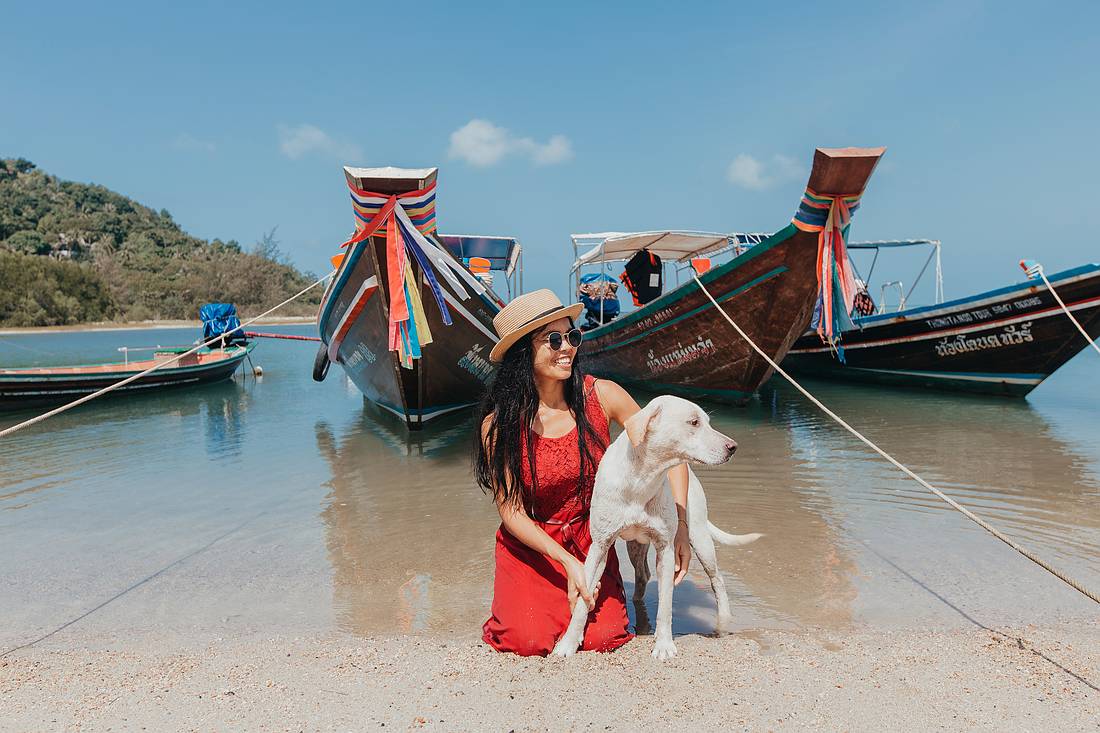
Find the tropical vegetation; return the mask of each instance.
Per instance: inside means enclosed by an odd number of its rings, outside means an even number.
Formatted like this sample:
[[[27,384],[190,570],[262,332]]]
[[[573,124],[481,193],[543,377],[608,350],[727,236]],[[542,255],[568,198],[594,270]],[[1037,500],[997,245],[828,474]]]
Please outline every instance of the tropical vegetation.
[[[236,241],[204,240],[187,234],[164,208],[157,212],[103,186],[62,180],[42,171],[26,159],[0,159],[0,326],[47,326],[110,320],[129,321],[196,318],[200,304],[217,301],[235,303],[243,314],[258,313],[294,294],[316,279],[315,275],[297,270],[281,252],[274,227],[247,250]],[[302,315],[314,313],[321,295],[318,288],[280,313]]]

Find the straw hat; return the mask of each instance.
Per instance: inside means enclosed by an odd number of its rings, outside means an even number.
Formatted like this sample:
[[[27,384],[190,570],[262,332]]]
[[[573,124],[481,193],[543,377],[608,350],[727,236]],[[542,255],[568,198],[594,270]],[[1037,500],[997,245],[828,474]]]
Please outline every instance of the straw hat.
[[[576,320],[585,306],[579,303],[564,307],[557,296],[549,289],[542,289],[516,297],[493,318],[493,324],[500,340],[493,348],[490,354],[490,362],[500,363],[508,349],[523,336],[536,330],[547,324],[564,317]]]

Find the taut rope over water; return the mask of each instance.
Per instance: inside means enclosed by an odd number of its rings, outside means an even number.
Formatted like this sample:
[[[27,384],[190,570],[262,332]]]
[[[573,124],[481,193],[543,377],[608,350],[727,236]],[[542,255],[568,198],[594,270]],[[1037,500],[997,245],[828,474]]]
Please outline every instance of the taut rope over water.
[[[822,403],[785,371],[748,336],[717,302],[700,280],[696,273],[693,278],[702,291],[724,318],[773,369],[790,383],[809,400],[854,436],[904,473],[972,521],[1015,550],[1095,602],[1100,604],[1100,595],[1088,589],[1078,582],[1006,536],[922,478],[863,435]]]
[[[157,364],[141,372],[114,383],[102,389],[0,431],[0,439],[16,432],[106,394],[194,353],[220,340],[219,336],[199,344],[189,350]],[[267,316],[295,300],[327,280],[334,273],[329,273],[294,295],[275,306],[244,323],[239,327],[244,328]]]
[[[1025,271],[1028,276],[1034,279],[1037,275],[1045,284],[1062,310],[1073,323],[1092,348],[1100,355],[1100,346],[1092,339],[1067,307],[1050,282],[1045,275],[1042,265],[1038,262],[1026,260],[1021,260],[1019,264]]]

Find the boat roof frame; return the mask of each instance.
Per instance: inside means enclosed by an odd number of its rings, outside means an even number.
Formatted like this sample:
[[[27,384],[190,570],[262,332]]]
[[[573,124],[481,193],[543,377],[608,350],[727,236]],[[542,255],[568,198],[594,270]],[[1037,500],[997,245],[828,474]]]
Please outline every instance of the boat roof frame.
[[[772,235],[768,233],[729,233],[688,230],[665,229],[631,232],[609,232],[578,234],[571,235],[575,258],[570,270],[571,275],[586,265],[603,265],[607,263],[627,261],[639,251],[646,249],[653,251],[664,259],[681,264],[705,255],[715,256],[743,244],[755,244]],[[672,256],[661,254],[661,247],[653,245],[668,237],[697,238],[703,243],[693,249],[671,250]],[[617,252],[607,253],[607,244],[634,238],[650,240],[636,246]],[[581,247],[588,247],[587,251],[581,253]]]

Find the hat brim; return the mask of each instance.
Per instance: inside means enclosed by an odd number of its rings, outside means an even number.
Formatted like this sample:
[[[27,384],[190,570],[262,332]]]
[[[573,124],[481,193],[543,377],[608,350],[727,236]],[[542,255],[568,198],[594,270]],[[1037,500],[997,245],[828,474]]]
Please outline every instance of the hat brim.
[[[490,361],[494,363],[501,363],[507,350],[524,336],[540,328],[545,325],[566,316],[575,322],[578,317],[584,309],[584,303],[578,303],[569,306],[565,306],[548,314],[530,321],[514,331],[510,332],[500,339],[490,352]]]

